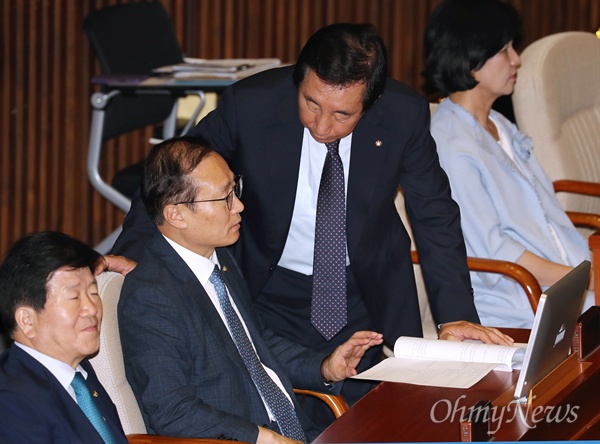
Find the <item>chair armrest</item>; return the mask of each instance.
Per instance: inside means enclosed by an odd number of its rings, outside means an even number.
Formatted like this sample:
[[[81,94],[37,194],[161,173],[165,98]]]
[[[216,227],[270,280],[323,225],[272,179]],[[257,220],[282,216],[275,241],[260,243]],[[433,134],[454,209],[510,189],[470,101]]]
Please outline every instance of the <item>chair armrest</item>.
[[[555,192],[567,192],[576,194],[580,194],[592,196],[596,196],[600,197],[600,183],[596,182],[589,182],[573,180],[558,180],[553,182]]]
[[[204,438],[193,438],[171,437],[154,435],[140,434],[130,434],[125,437],[127,437],[129,444],[222,444],[228,441],[216,439]]]
[[[343,397],[339,395],[334,395],[308,390],[298,389],[294,389],[294,393],[298,395],[302,395],[315,397],[325,402],[332,411],[336,419],[340,417],[344,413],[348,410],[349,407]]]
[[[491,259],[467,257],[467,265],[470,271],[488,272],[502,274],[507,276],[513,279],[519,283],[525,292],[527,296],[534,313],[536,312],[542,291],[538,281],[527,269],[513,262]],[[413,264],[419,263],[418,251],[411,251]]]
[[[593,276],[593,280],[595,296],[595,305],[600,306],[600,229],[589,236],[588,241],[591,252],[592,262]]]
[[[591,228],[596,229],[600,229],[600,215],[592,213],[576,212],[566,211],[566,213],[572,222],[575,226]]]

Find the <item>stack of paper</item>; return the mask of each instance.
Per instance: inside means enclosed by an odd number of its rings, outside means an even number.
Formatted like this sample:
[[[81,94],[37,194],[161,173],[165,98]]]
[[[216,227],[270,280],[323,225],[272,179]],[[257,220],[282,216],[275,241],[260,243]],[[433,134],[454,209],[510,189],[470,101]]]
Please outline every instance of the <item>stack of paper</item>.
[[[247,59],[207,59],[185,58],[183,63],[173,65],[169,65],[154,69],[153,72],[160,74],[169,74],[178,79],[195,79],[216,78],[233,79],[237,80],[254,74],[261,71],[281,65],[281,60],[273,58]]]
[[[508,371],[519,369],[525,354],[526,344],[516,344],[512,346],[504,346],[492,344],[484,344],[478,341],[470,341],[458,342],[451,341],[408,337],[399,337],[394,346],[394,357],[389,358],[353,378],[397,382],[440,387],[469,388],[493,370]]]

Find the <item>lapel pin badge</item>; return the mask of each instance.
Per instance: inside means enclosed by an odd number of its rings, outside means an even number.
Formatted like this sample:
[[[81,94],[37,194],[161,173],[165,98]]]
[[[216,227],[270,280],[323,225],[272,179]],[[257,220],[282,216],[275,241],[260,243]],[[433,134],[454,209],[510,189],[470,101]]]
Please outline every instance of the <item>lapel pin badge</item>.
[[[98,398],[98,396],[99,396],[97,391],[95,389],[93,392],[93,397]]]
[[[223,266],[222,269],[223,272],[227,272],[227,267],[225,266]]]
[[[378,147],[380,147],[384,144],[383,143],[382,141],[378,139],[378,140],[375,141],[375,145]]]

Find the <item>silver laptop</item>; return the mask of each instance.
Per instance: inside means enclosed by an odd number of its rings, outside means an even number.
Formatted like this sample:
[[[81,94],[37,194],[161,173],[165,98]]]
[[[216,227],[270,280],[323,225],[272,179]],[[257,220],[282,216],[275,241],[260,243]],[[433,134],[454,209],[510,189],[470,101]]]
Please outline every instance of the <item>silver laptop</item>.
[[[568,357],[575,328],[582,306],[590,274],[591,262],[584,261],[544,292],[541,296],[528,343],[523,363],[514,394],[514,398],[525,402],[531,388],[536,384],[559,364]]]

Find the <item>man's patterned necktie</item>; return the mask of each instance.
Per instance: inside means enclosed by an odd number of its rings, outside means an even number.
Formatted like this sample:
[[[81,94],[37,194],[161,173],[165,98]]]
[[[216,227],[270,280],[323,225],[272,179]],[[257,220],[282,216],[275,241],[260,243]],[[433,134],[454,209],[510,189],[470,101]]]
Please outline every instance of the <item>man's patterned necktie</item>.
[[[311,322],[327,341],[331,340],[347,323],[346,278],[346,206],[343,165],[339,153],[339,140],[325,144],[328,151],[324,165],[319,189],[316,216],[314,259],[313,266],[313,282],[311,316]]]
[[[250,374],[253,381],[262,397],[269,408],[279,426],[282,435],[303,442],[307,441],[298,419],[293,405],[267,373],[259,359],[242,324],[229,299],[222,274],[216,264],[209,280],[214,286],[220,304],[222,308],[233,339],[240,354]]]

